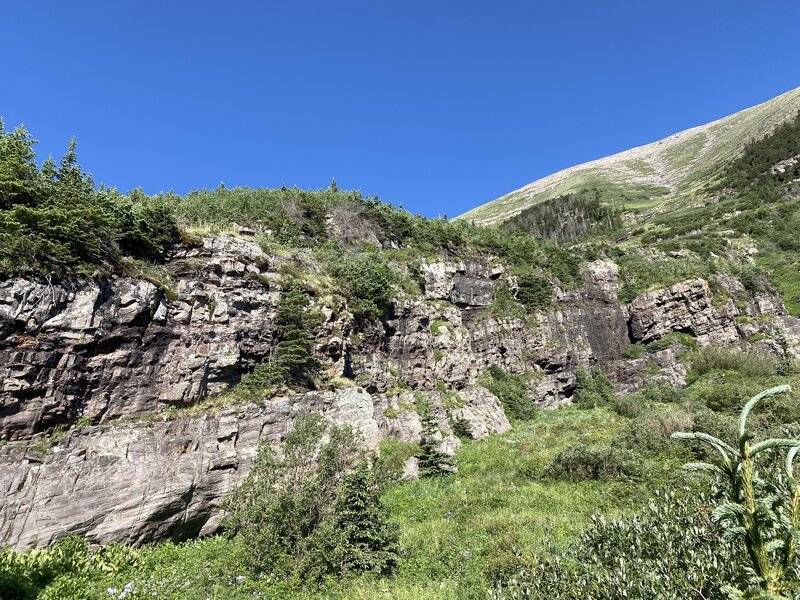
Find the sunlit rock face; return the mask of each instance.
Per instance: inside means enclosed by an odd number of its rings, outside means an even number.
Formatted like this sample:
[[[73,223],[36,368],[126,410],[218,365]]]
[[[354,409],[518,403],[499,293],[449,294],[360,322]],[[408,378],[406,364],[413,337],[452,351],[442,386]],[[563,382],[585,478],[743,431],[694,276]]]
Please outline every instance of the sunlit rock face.
[[[417,442],[421,429],[416,403],[424,397],[440,422],[442,450],[453,453],[460,442],[452,434],[453,422],[465,423],[475,440],[511,427],[498,399],[478,384],[480,375],[493,363],[510,372],[530,372],[533,400],[541,407],[555,407],[572,401],[578,371],[599,368],[625,393],[657,380],[680,386],[687,371],[680,348],[669,347],[641,358],[625,358],[631,343],[648,343],[674,331],[693,334],[699,344],[723,344],[760,334],[758,343],[771,351],[800,349],[800,321],[787,315],[778,299],[765,294],[748,296],[735,280],[716,282],[743,301],[715,303],[706,281],[697,278],[646,293],[626,305],[619,301],[620,281],[618,265],[604,260],[586,264],[580,289],[556,290],[555,305],[526,319],[498,317],[492,307],[499,283],[513,288],[514,280],[495,259],[443,259],[419,265],[422,295],[396,300],[383,317],[360,331],[347,312],[316,302],[326,320],[316,333],[315,350],[329,375],[340,378],[349,366],[351,381],[339,389],[291,395],[224,409],[203,409],[202,400],[232,388],[270,354],[282,258],[267,255],[252,239],[222,235],[173,252],[166,262],[167,284],[122,277],[64,285],[21,279],[0,281],[0,440],[0,523],[0,543],[20,548],[42,546],[68,533],[80,533],[97,542],[118,541],[136,544],[167,538],[180,539],[213,532],[220,526],[220,500],[245,477],[260,439],[276,445],[301,413],[316,412],[361,431],[365,446],[375,449],[385,436]],[[191,414],[175,413],[174,408],[197,406]]]
[[[630,305],[630,320],[631,336],[634,341],[649,342],[675,331],[688,333],[694,336],[702,346],[711,343],[722,344],[735,341],[738,337],[734,318],[737,314],[737,309],[730,298],[723,306],[715,306],[707,282],[702,279],[692,279],[671,286],[667,288],[646,293],[635,299]]]
[[[222,520],[221,500],[246,477],[260,442],[278,445],[298,416],[317,412],[338,425],[353,427],[366,447],[375,450],[383,437],[391,434],[413,441],[419,441],[420,427],[416,411],[412,420],[383,416],[395,398],[375,397],[353,386],[336,392],[314,392],[272,399],[263,405],[249,404],[210,413],[172,419],[167,415],[143,422],[73,428],[65,438],[45,449],[35,440],[0,446],[0,544],[18,548],[41,547],[68,533],[78,533],[97,543],[116,541],[137,545],[161,539],[183,539],[216,532]],[[449,432],[449,418],[458,416],[468,421],[475,440],[511,428],[497,398],[479,387],[464,390],[458,409],[444,409],[441,394],[432,392],[426,399],[437,416],[444,431]],[[452,435],[442,434],[442,449],[452,455],[460,442]]]

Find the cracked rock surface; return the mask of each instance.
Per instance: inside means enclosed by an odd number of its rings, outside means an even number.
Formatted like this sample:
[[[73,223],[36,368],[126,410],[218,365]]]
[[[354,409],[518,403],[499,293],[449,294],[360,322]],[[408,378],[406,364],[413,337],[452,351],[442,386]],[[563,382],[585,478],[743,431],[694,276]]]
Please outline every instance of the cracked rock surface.
[[[317,412],[362,431],[365,444],[375,448],[384,436],[417,442],[421,430],[416,404],[421,394],[431,404],[440,423],[443,451],[454,452],[460,442],[451,434],[454,421],[466,425],[475,440],[511,427],[498,399],[475,382],[490,365],[531,374],[533,400],[541,407],[556,407],[572,400],[578,369],[601,368],[623,392],[634,392],[653,379],[680,386],[687,371],[679,348],[672,346],[638,359],[624,358],[631,343],[647,343],[675,331],[692,334],[700,345],[733,343],[760,333],[758,345],[779,352],[779,338],[795,356],[800,354],[800,321],[788,315],[779,300],[763,293],[749,296],[733,278],[716,282],[739,302],[715,303],[706,280],[692,279],[643,294],[627,305],[619,301],[620,277],[618,265],[604,260],[586,264],[580,289],[557,291],[554,306],[527,319],[495,317],[492,306],[496,284],[511,281],[503,266],[491,260],[443,260],[421,264],[419,276],[425,287],[420,298],[399,298],[381,319],[359,332],[346,312],[319,305],[327,320],[315,334],[317,354],[331,376],[341,376],[347,363],[353,370],[352,387],[293,395],[219,410],[178,411],[233,387],[270,354],[275,309],[280,295],[279,261],[247,237],[224,235],[173,251],[164,264],[168,286],[126,277],[61,285],[23,279],[0,281],[0,440],[0,504],[0,543],[19,548],[42,546],[67,533],[81,533],[94,542],[122,541],[131,544],[210,533],[220,527],[220,500],[245,477],[260,439],[277,444],[299,414]],[[56,426],[67,432],[56,444],[50,440]]]

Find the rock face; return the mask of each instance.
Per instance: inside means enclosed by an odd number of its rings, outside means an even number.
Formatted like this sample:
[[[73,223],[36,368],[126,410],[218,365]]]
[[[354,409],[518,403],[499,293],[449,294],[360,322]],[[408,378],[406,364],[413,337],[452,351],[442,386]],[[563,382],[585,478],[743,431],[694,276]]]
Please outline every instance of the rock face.
[[[734,318],[737,313],[734,303],[730,298],[724,306],[714,306],[707,282],[701,279],[692,279],[661,290],[649,292],[635,299],[629,306],[631,339],[635,341],[648,342],[659,338],[671,332],[684,332],[695,336],[700,344],[714,343],[719,344],[729,343],[738,339]]]
[[[219,502],[246,477],[260,440],[276,445],[287,434],[296,416],[318,412],[339,425],[348,425],[360,432],[367,447],[375,448],[382,437],[395,430],[405,439],[419,440],[419,419],[409,419],[404,426],[383,415],[390,402],[385,398],[375,398],[354,387],[335,392],[313,393],[275,399],[263,406],[252,404],[226,409],[220,412],[145,423],[77,428],[49,449],[41,448],[41,442],[12,443],[0,448],[0,547],[7,544],[16,548],[41,547],[69,533],[85,535],[90,541],[103,543],[115,541],[138,545],[157,539],[180,539],[213,533],[219,526],[223,515]],[[473,436],[478,438],[510,429],[498,399],[479,387],[463,393],[463,409],[473,425]],[[444,431],[449,432],[448,411],[442,405],[439,393],[428,398],[437,413]],[[445,434],[442,447],[452,450],[458,439]]]
[[[685,373],[678,350],[671,347],[639,360],[624,358],[630,343],[653,341],[673,331],[691,333],[702,344],[730,342],[759,333],[765,347],[800,354],[800,321],[787,315],[780,303],[768,296],[743,297],[735,281],[723,282],[741,302],[715,305],[706,282],[698,278],[641,295],[628,305],[619,303],[619,270],[614,263],[598,261],[585,265],[581,289],[557,292],[555,307],[526,319],[497,317],[493,308],[495,285],[514,282],[492,259],[432,262],[422,265],[423,297],[399,299],[379,321],[359,332],[346,312],[319,305],[328,319],[316,334],[318,355],[334,377],[351,367],[356,387],[277,399],[263,406],[249,405],[174,419],[170,414],[234,386],[270,353],[275,308],[280,294],[280,260],[304,261],[303,268],[313,270],[315,265],[301,256],[285,259],[268,256],[252,241],[235,235],[204,239],[201,246],[177,249],[164,264],[166,285],[128,278],[61,286],[19,279],[0,282],[0,441],[0,519],[0,542],[20,548],[41,545],[69,532],[81,533],[98,542],[117,540],[132,543],[209,533],[219,525],[219,500],[245,476],[259,439],[277,442],[297,415],[311,410],[360,429],[372,448],[386,435],[416,442],[421,429],[416,407],[419,394],[426,396],[439,420],[443,450],[454,451],[460,441],[451,434],[454,422],[478,439],[511,427],[498,400],[475,382],[490,365],[532,374],[534,402],[550,408],[571,401],[578,369],[602,368],[623,391],[634,391],[655,378],[679,385]],[[362,236],[365,229],[345,214],[329,225]],[[68,429],[65,439],[47,449],[55,427]]]
[[[535,315],[530,321],[519,319],[495,319],[487,310],[482,310],[484,299],[472,300],[472,304],[459,306],[452,303],[410,300],[396,305],[393,313],[383,320],[382,329],[371,343],[382,346],[382,351],[361,362],[358,367],[378,390],[382,384],[393,385],[381,375],[391,370],[398,372],[402,380],[432,389],[439,381],[458,388],[472,384],[490,365],[497,364],[510,371],[533,371],[537,376],[536,400],[541,406],[554,407],[569,401],[575,386],[577,368],[589,369],[596,362],[619,357],[629,344],[626,310],[618,301],[619,271],[616,264],[598,261],[587,265],[584,273],[585,287],[579,290],[560,293],[557,310]],[[460,282],[469,277],[471,289],[475,289],[475,279],[488,290],[503,273],[501,268],[461,264],[435,263],[423,266],[427,298],[438,301],[451,299]]]
[[[431,403],[441,431],[450,431],[453,423],[460,420],[468,424],[470,437],[475,440],[482,439],[493,433],[503,433],[510,430],[511,426],[499,400],[486,389],[478,386],[472,386],[457,392],[442,393],[437,391],[419,392],[405,391],[395,395],[380,397],[376,402],[376,418],[380,428],[387,436],[410,442],[419,442],[422,428],[417,402],[421,399]]]
[[[268,353],[271,336],[271,323],[278,294],[262,281],[271,274],[264,266],[268,259],[256,244],[233,237],[208,238],[202,247],[177,251],[168,265],[176,281],[171,300],[152,283],[119,277],[101,285],[91,283],[72,289],[20,280],[0,281],[0,437],[18,439],[83,416],[95,421],[158,411],[169,406],[184,406],[234,385]]]
[[[425,282],[425,297],[429,299],[436,299],[447,300],[458,306],[465,307],[485,307],[490,305],[493,299],[493,282],[502,272],[502,268],[495,267],[476,261],[465,261],[457,263],[434,263],[423,265],[422,269]]]

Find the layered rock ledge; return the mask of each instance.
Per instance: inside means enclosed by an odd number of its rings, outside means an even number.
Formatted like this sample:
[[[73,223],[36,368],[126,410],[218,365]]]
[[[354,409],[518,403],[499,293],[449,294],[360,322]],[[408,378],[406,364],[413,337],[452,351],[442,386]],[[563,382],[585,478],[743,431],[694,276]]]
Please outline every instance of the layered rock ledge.
[[[170,287],[128,277],[58,286],[24,279],[0,281],[0,543],[20,548],[43,545],[67,533],[81,533],[98,542],[117,540],[133,544],[209,533],[219,526],[221,498],[244,478],[260,439],[277,444],[298,414],[318,411],[335,421],[355,425],[371,447],[386,435],[414,441],[421,427],[414,406],[421,393],[435,406],[443,433],[442,446],[452,452],[459,440],[449,435],[453,421],[467,422],[474,437],[503,432],[510,426],[498,400],[475,383],[490,365],[531,374],[533,400],[541,407],[556,407],[572,400],[578,370],[602,369],[622,391],[633,392],[654,379],[682,385],[686,370],[679,348],[669,347],[642,358],[626,358],[631,343],[649,343],[675,331],[691,334],[699,345],[732,343],[754,337],[765,349],[800,354],[800,320],[787,315],[779,300],[769,295],[748,295],[735,279],[716,282],[738,301],[715,302],[707,281],[696,278],[645,293],[626,305],[619,300],[620,274],[616,264],[600,260],[585,265],[580,289],[556,291],[555,306],[525,318],[500,318],[492,308],[496,285],[515,283],[502,266],[490,260],[443,260],[421,265],[422,297],[398,299],[381,320],[358,332],[347,313],[319,306],[328,319],[317,333],[316,351],[332,377],[341,376],[349,362],[353,373],[352,387],[203,412],[203,400],[233,387],[269,355],[276,304],[280,295],[279,259],[268,255],[249,238],[223,236],[205,239],[199,247],[177,249],[164,264]]]

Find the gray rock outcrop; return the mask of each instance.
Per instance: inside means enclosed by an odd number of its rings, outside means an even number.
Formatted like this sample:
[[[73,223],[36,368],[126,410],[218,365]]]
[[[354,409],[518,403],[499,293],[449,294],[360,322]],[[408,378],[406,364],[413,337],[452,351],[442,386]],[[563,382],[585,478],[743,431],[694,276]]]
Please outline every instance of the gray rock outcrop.
[[[475,383],[493,363],[510,372],[530,372],[533,399],[541,407],[555,407],[572,400],[578,369],[602,368],[623,391],[633,392],[654,379],[680,385],[686,372],[679,347],[670,347],[637,359],[625,358],[631,343],[648,343],[672,332],[690,333],[701,344],[724,344],[756,336],[767,349],[800,354],[800,321],[786,314],[780,302],[768,295],[748,295],[734,280],[723,282],[737,302],[715,303],[706,281],[693,279],[643,294],[627,305],[619,301],[620,277],[616,264],[598,260],[584,266],[582,288],[556,291],[555,306],[524,318],[498,316],[493,305],[496,286],[503,281],[513,290],[513,279],[491,258],[458,261],[445,259],[421,265],[422,296],[399,298],[381,320],[358,332],[348,313],[334,306],[318,306],[328,319],[316,333],[318,355],[332,376],[342,375],[345,363],[352,367],[356,387],[299,395],[215,411],[198,406],[195,415],[182,411],[237,384],[270,354],[275,309],[280,295],[280,260],[298,260],[306,270],[315,269],[307,257],[270,257],[251,239],[222,235],[175,251],[165,261],[160,284],[126,277],[56,286],[22,279],[0,281],[0,441],[0,542],[20,548],[44,545],[65,533],[80,533],[99,543],[116,540],[134,543],[209,533],[219,526],[221,498],[244,478],[260,438],[277,443],[299,413],[314,411],[358,428],[371,448],[387,436],[417,442],[421,428],[415,404],[420,393],[430,401],[440,424],[443,450],[454,451],[453,423],[460,422],[476,440],[511,427],[498,399]],[[341,215],[329,225],[362,236],[365,228]],[[66,428],[66,437],[52,445],[50,435]]]
[[[707,282],[702,279],[691,279],[666,288],[646,293],[635,299],[629,306],[631,339],[638,342],[649,342],[672,332],[686,332],[697,338],[700,344],[725,344],[738,339],[734,318],[737,314],[737,310],[732,300],[728,299],[724,305],[715,306]]]
[[[258,266],[268,259],[256,244],[235,237],[207,238],[202,247],[178,250],[168,265],[176,281],[172,298],[147,281],[119,277],[101,284],[90,282],[72,287],[48,285],[19,279],[0,283],[0,438],[19,439],[84,416],[94,422],[160,411],[168,406],[185,406],[233,386],[268,353],[271,337],[271,322],[278,295],[258,278],[268,276]]]
[[[76,428],[52,446],[43,438],[0,446],[0,544],[17,548],[42,547],[67,534],[80,534],[97,543],[116,541],[137,545],[160,539],[181,539],[213,533],[219,528],[223,514],[219,502],[246,477],[260,440],[276,446],[300,414],[319,413],[337,424],[350,426],[359,431],[367,447],[376,449],[380,440],[398,427],[383,415],[389,403],[386,398],[373,397],[358,388],[346,388],[336,392],[311,393],[274,399],[263,406],[252,404],[228,408],[218,412],[124,424]],[[498,400],[486,391],[475,387],[464,394],[463,406],[473,425],[475,438],[508,430],[509,425]],[[431,394],[428,400],[441,418],[443,451],[453,454],[459,443],[449,432],[448,410],[441,404],[441,394]],[[419,438],[418,415],[411,411],[415,418],[397,434],[411,440]]]

